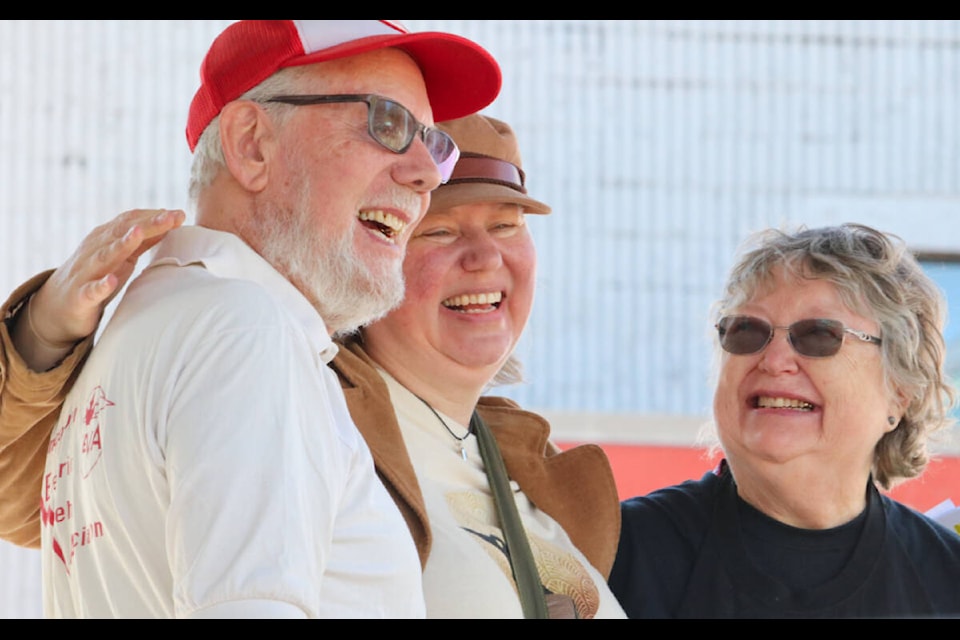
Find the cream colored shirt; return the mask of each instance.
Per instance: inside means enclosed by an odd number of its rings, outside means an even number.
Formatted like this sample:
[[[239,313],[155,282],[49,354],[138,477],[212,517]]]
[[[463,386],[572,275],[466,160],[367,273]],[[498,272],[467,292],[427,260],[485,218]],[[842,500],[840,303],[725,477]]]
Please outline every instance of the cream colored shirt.
[[[390,391],[392,402],[423,493],[434,539],[423,577],[427,618],[523,618],[523,613],[504,547],[504,541],[476,438],[473,434],[463,441],[467,455],[466,462],[461,458],[460,442],[449,433],[425,404],[388,374],[381,371]],[[542,581],[550,592],[568,595],[574,600],[580,618],[624,618],[624,613],[601,575],[574,546],[560,525],[530,502],[515,483],[511,482],[522,521],[527,532]],[[455,434],[462,436],[469,428],[440,413],[441,417]]]
[[[49,445],[43,488],[42,567],[46,617],[124,618],[199,617],[421,618],[424,614],[419,556],[400,512],[376,474],[371,453],[350,416],[339,381],[328,364],[337,352],[318,313],[291,284],[236,236],[193,226],[172,231],[158,247],[155,259],[131,285],[68,396]]]

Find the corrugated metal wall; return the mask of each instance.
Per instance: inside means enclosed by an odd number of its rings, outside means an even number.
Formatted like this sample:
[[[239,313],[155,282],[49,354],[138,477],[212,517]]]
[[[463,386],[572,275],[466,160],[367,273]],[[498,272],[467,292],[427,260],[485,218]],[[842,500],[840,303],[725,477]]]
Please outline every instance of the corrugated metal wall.
[[[748,231],[786,221],[819,223],[861,220],[901,234],[917,248],[951,252],[960,251],[958,132],[960,21],[588,20],[479,21],[409,20],[410,28],[451,30],[483,43],[502,61],[505,79],[503,95],[487,112],[513,123],[520,138],[532,194],[554,205],[555,215],[530,220],[540,252],[538,301],[521,350],[530,383],[504,392],[531,407],[545,410],[693,415],[706,413],[710,402],[707,312],[737,244]],[[34,272],[60,263],[92,226],[132,207],[184,207],[189,157],[183,134],[186,107],[196,86],[198,64],[208,43],[229,21],[21,21],[0,21],[0,296]],[[0,544],[0,617],[37,617],[39,569],[35,554]]]

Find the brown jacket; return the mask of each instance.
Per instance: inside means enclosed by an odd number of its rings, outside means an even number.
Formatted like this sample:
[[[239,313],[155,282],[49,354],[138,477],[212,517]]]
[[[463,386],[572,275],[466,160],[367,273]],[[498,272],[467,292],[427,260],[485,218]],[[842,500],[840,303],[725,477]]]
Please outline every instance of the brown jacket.
[[[508,473],[537,507],[553,517],[601,574],[608,577],[616,553],[620,529],[619,501],[612,471],[604,452],[597,445],[583,445],[561,453],[549,440],[549,425],[541,416],[522,410],[510,399],[487,397],[480,399],[479,410],[498,441]],[[29,370],[13,349],[6,322],[0,326],[0,537],[21,546],[38,547],[40,542],[40,493],[47,440],[56,422],[65,394],[92,346],[92,339],[85,340],[54,370],[40,375]],[[416,543],[423,566],[426,562],[433,541],[423,497],[384,382],[357,341],[345,342],[332,365],[340,376],[350,413],[371,450],[378,473],[403,514]],[[6,319],[50,276],[48,271],[31,279],[16,290],[0,311]]]
[[[40,546],[40,491],[49,436],[57,421],[66,392],[87,356],[93,341],[92,337],[80,343],[59,367],[48,373],[40,374],[31,371],[13,349],[6,320],[17,311],[22,303],[45,282],[51,271],[36,276],[18,288],[0,310],[0,417],[0,537],[17,545],[36,548]]]

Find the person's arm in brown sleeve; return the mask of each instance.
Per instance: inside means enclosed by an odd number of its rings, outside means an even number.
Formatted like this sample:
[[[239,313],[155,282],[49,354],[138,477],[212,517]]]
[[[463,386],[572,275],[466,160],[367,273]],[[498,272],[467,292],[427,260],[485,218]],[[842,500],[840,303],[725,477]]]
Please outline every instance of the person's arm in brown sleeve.
[[[59,366],[47,372],[37,373],[29,367],[14,346],[10,330],[16,318],[21,315],[24,303],[47,279],[51,272],[46,272],[35,277],[17,289],[0,310],[0,317],[5,319],[0,325],[0,538],[21,546],[38,547],[40,543],[40,489],[45,462],[45,449],[74,372],[80,367],[92,343],[91,336],[70,350]]]
[[[165,212],[139,210],[128,212],[93,230],[67,262],[55,271],[39,274],[17,289],[0,310],[0,538],[21,546],[38,547],[40,543],[40,495],[48,439],[57,421],[64,400],[93,343],[93,337],[105,307],[132,274],[139,256],[153,246],[171,229],[181,225],[185,217],[181,211]]]

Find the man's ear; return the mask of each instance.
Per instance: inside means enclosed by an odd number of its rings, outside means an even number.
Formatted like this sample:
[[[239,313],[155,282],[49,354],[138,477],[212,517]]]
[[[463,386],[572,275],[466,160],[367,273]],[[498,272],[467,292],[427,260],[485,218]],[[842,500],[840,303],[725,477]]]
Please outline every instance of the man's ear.
[[[276,131],[270,119],[261,106],[251,101],[241,100],[228,103],[220,113],[219,127],[222,147],[227,167],[234,178],[241,186],[251,192],[258,193],[266,187],[268,179],[269,142],[274,138]]]

